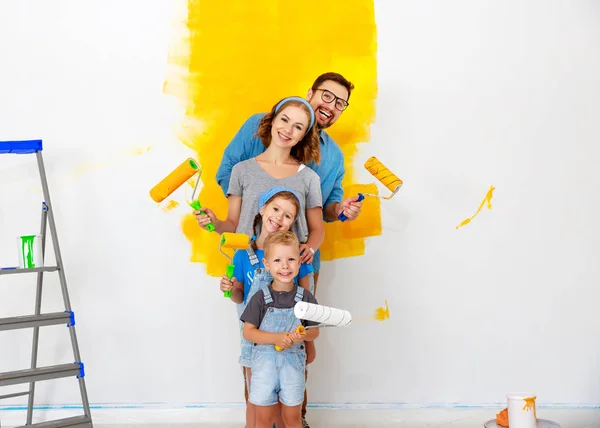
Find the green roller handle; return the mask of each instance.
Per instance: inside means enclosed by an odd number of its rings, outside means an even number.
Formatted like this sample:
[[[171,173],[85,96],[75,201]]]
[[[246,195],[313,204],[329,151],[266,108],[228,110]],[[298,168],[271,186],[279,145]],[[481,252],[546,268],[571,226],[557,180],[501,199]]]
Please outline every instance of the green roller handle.
[[[206,214],[206,213],[201,211],[202,209],[202,207],[199,200],[196,200],[189,204],[195,210],[203,212],[202,213],[202,214]],[[205,227],[211,232],[215,230],[215,227],[211,220],[211,222]]]
[[[234,271],[235,266],[232,264],[228,264],[226,273],[227,277],[231,280],[233,279]],[[230,289],[229,291],[224,291],[224,297],[226,298],[230,298],[232,293]]]

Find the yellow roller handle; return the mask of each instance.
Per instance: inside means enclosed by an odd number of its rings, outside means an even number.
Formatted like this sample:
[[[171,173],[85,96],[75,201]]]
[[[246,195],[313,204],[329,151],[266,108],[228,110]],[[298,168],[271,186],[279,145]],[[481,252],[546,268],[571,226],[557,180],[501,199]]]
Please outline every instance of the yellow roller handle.
[[[303,325],[298,325],[298,327],[294,330],[297,332],[302,335],[305,335],[305,329]],[[284,350],[277,345],[275,345],[275,348],[277,351],[281,351]],[[288,338],[290,336],[289,332],[288,334]]]
[[[195,174],[199,171],[199,164],[192,158],[188,158],[183,162],[168,175],[150,190],[150,196],[155,202],[160,203]]]
[[[364,165],[366,169],[391,191],[394,192],[399,186],[403,184],[402,180],[395,175],[384,165],[375,157],[371,157],[366,161]]]

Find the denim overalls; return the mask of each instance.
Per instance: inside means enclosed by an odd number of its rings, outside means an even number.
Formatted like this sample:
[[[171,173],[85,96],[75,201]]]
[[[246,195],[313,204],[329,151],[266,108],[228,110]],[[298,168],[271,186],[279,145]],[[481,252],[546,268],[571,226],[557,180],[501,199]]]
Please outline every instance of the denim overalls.
[[[239,320],[246,306],[255,293],[265,285],[269,284],[274,280],[266,269],[260,267],[260,263],[254,251],[250,245],[246,251],[247,251],[251,265],[255,268],[254,272],[253,281],[247,296],[245,302],[237,305],[238,315],[238,320]],[[251,365],[252,343],[243,337],[243,329],[244,323],[239,321],[241,344],[241,352],[239,361],[241,366],[248,367]]]
[[[304,342],[300,342],[283,351],[276,351],[274,344],[252,344],[252,362],[251,366],[252,372],[249,400],[253,404],[261,406],[268,406],[276,404],[278,400],[286,406],[295,406],[300,405],[304,402],[305,380],[306,354]],[[262,287],[265,304],[269,307],[260,325],[259,330],[272,333],[291,332],[302,322],[294,315],[294,306],[287,308],[276,308],[269,306],[273,300],[268,284]],[[295,286],[296,292],[294,302],[302,301],[304,290],[301,286]]]

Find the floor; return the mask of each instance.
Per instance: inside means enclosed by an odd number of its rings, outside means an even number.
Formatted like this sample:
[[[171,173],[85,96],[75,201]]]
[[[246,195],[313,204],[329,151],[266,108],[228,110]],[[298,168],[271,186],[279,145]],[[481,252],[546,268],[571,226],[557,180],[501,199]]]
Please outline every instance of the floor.
[[[498,409],[467,408],[461,409],[454,408],[448,409],[441,408],[431,409],[416,409],[383,410],[309,409],[308,420],[311,428],[338,428],[351,427],[355,428],[386,427],[421,428],[427,427],[482,428],[485,422],[494,418]],[[244,428],[244,414],[242,409],[211,409],[207,408],[193,409],[94,409],[92,413],[95,428],[128,428],[149,425],[154,428]],[[561,428],[600,428],[600,409],[554,409],[538,408],[538,418],[552,421],[559,424]],[[20,411],[0,411],[1,428],[12,427],[24,424],[24,413]],[[42,416],[44,420],[79,415],[78,411],[59,410],[39,410],[34,414]],[[540,424],[540,428],[548,428]]]

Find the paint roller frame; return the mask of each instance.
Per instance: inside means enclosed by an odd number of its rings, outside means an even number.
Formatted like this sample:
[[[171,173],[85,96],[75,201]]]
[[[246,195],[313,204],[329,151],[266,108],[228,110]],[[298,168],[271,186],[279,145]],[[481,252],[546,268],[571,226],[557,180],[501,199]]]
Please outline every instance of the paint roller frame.
[[[232,281],[235,267],[233,263],[233,258],[223,251],[223,248],[233,249],[234,251],[246,249],[249,245],[250,241],[250,237],[248,235],[240,233],[224,232],[221,236],[219,243],[219,251],[231,261],[227,266],[226,275]],[[223,294],[225,298],[230,298],[232,293],[230,289],[229,291],[224,291]],[[242,246],[242,242],[237,241],[242,239],[244,240],[244,244]]]
[[[155,202],[160,203],[170,195],[188,180],[197,174],[198,178],[192,194],[192,201],[187,204],[195,210],[200,211],[204,214],[199,199],[194,200],[197,189],[201,179],[202,169],[197,161],[193,158],[189,157],[180,164],[150,190],[150,196]],[[215,230],[215,225],[211,222],[207,225],[207,229],[211,232]]]
[[[372,156],[365,162],[364,166],[367,171],[376,178],[392,192],[390,196],[384,196],[368,193],[358,193],[358,197],[357,202],[362,201],[366,195],[367,196],[388,200],[392,199],[396,195],[403,185],[403,181],[399,177],[394,174],[381,162],[374,156]],[[400,183],[392,190],[387,184],[386,186],[383,180],[392,176],[393,182],[397,181]],[[339,214],[338,219],[343,222],[347,220],[347,216],[342,212]],[[383,168],[375,172],[372,170],[379,165]],[[385,172],[386,170],[389,174],[383,177],[378,176]]]

